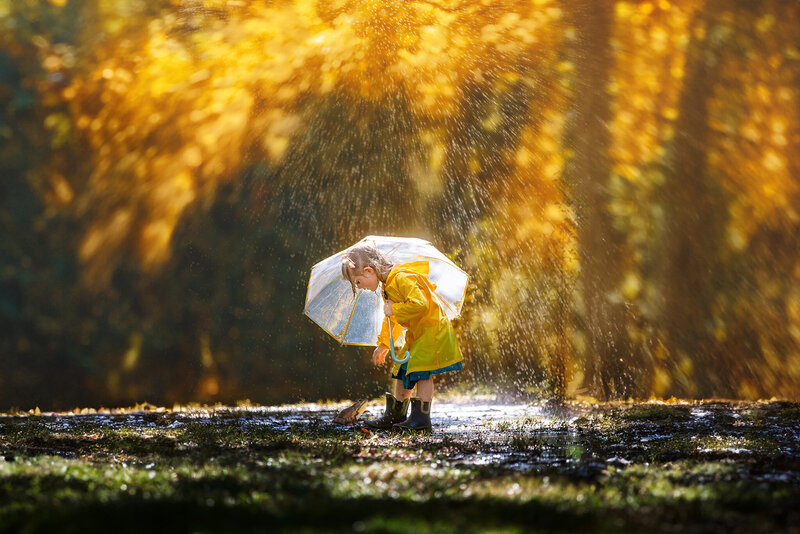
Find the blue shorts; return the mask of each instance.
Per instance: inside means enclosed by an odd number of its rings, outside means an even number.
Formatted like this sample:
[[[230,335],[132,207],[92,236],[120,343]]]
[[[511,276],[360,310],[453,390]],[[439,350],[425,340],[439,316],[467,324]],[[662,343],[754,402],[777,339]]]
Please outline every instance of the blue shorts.
[[[432,375],[453,371],[458,371],[464,369],[463,362],[458,362],[443,368],[427,371],[419,371],[406,374],[408,361],[401,365],[397,375],[393,374],[391,378],[401,380],[405,389],[408,390],[412,390],[418,381],[430,379]]]

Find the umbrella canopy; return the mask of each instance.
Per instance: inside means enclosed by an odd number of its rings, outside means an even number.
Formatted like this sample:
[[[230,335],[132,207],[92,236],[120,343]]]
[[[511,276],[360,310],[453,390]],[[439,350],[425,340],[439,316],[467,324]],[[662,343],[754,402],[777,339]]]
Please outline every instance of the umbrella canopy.
[[[304,313],[342,344],[368,346],[375,346],[384,318],[382,295],[373,291],[359,290],[353,295],[350,282],[342,277],[341,264],[347,253],[346,249],[323,260],[312,267],[305,303]],[[415,238],[368,236],[355,245],[370,244],[379,250],[387,260],[396,264],[417,261],[427,261],[429,265],[428,279],[436,286],[435,295],[442,310],[452,319],[459,316],[462,309],[469,275],[427,241]],[[401,339],[395,341],[402,343]]]

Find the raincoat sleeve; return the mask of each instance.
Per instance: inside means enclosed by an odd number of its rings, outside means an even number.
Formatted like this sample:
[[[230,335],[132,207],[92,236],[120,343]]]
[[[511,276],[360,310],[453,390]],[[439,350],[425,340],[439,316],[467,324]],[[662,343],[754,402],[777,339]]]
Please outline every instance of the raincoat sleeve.
[[[389,332],[388,326],[385,318],[382,322],[382,326],[381,331],[378,337],[378,344],[386,347],[390,347]],[[390,317],[392,328],[392,337],[395,342],[396,347],[397,345],[397,341],[403,332],[403,327],[396,321],[395,317]]]
[[[428,301],[424,294],[418,286],[413,277],[401,274],[396,277],[397,287],[403,299],[401,302],[394,303],[392,307],[393,317],[397,322],[408,324],[409,320],[415,319],[425,314],[428,309]]]

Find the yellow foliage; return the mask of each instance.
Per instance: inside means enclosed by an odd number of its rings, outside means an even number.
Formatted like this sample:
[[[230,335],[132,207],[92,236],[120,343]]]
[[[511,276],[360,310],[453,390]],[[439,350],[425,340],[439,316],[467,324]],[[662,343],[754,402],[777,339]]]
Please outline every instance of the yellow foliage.
[[[785,10],[784,24],[776,25],[774,14],[766,14],[755,21],[743,18],[736,22],[746,28],[755,25],[755,30],[762,34],[745,56],[729,56],[722,66],[722,79],[709,106],[715,135],[709,151],[709,159],[724,178],[722,183],[734,196],[728,228],[729,240],[735,250],[743,250],[755,232],[762,226],[774,228],[794,228],[800,221],[796,199],[800,198],[800,183],[793,174],[790,162],[800,161],[800,113],[797,105],[800,95],[796,85],[796,73],[785,65],[788,43],[797,40],[796,26],[800,21],[795,10]]]
[[[660,149],[671,137],[670,124],[677,120],[677,106],[682,87],[689,23],[699,6],[691,1],[676,5],[665,2],[640,4],[637,12],[635,3],[619,2],[616,6],[616,16],[613,39],[624,53],[618,55],[611,76],[609,89],[614,98],[612,103],[613,119],[609,127],[612,138],[610,153],[617,166],[616,172],[633,181],[641,177],[638,168],[659,160]]]
[[[81,255],[93,273],[113,267],[112,259],[132,235],[143,266],[156,267],[168,257],[172,232],[186,209],[235,175],[246,151],[260,148],[262,156],[275,163],[282,159],[299,122],[294,107],[305,98],[342,90],[369,100],[404,92],[419,123],[440,126],[458,111],[459,88],[469,79],[483,80],[484,71],[504,72],[503,83],[514,84],[526,68],[559,64],[556,45],[564,36],[561,8],[555,0],[514,1],[495,6],[443,0],[439,2],[392,0],[374,2],[294,0],[285,3],[201,1],[176,3],[150,18],[125,3],[108,0],[99,6],[100,24],[107,36],[94,42],[95,63],[58,94],[70,107],[75,124],[87,139],[95,159],[89,185],[95,199],[118,199],[121,186],[135,202],[125,208],[97,209],[97,220],[83,240]],[[546,174],[556,175],[560,166],[557,136],[547,139]],[[441,141],[430,144],[430,166],[436,175],[444,157]],[[44,56],[43,67],[55,71],[62,67],[64,53]],[[500,116],[488,115],[483,126],[489,131],[499,127]],[[470,166],[477,173],[482,164],[476,159]],[[120,213],[128,213],[125,224],[118,218]],[[61,187],[62,202],[70,195]]]
[[[491,200],[474,227],[495,239],[491,244],[478,240],[471,251],[486,272],[501,277],[487,284],[486,306],[474,318],[500,341],[505,319],[498,311],[519,300],[518,290],[553,272],[567,279],[579,272],[573,205],[560,178],[571,155],[564,137],[577,83],[571,48],[579,39],[560,1],[357,0],[165,0],[157,3],[99,0],[92,34],[76,46],[56,42],[43,33],[10,38],[11,18],[36,2],[0,3],[0,45],[9,57],[33,57],[38,78],[26,78],[23,89],[36,91],[44,110],[39,119],[56,152],[78,135],[86,147],[90,177],[80,176],[57,160],[36,172],[37,188],[51,207],[71,212],[87,223],[77,251],[90,280],[107,282],[119,259],[130,252],[147,269],[156,269],[169,259],[175,229],[194,205],[208,206],[220,186],[240,175],[248,158],[277,167],[286,161],[297,135],[308,127],[308,109],[327,97],[379,103],[401,94],[408,103],[422,157],[410,166],[411,180],[420,196],[430,200],[446,191],[451,172]],[[730,199],[724,249],[733,255],[745,253],[763,228],[792,232],[800,223],[798,164],[800,160],[800,112],[796,62],[800,57],[798,10],[772,1],[754,17],[751,9],[725,9],[708,18],[705,3],[691,0],[615,1],[609,46],[613,54],[607,86],[599,89],[609,100],[609,202],[603,207],[623,229],[630,246],[613,297],[631,301],[644,298],[653,287],[642,270],[642,243],[651,238],[652,219],[663,222],[662,206],[652,200],[664,180],[663,164],[681,118],[689,44],[699,42],[717,54],[711,95],[699,95],[707,104],[710,133],[703,176],[722,185]],[[697,372],[690,358],[656,351],[658,365],[652,378],[657,397]],[[800,340],[800,307],[795,290],[780,304],[789,320],[788,335]],[[766,339],[759,341],[768,366],[777,368],[800,357],[787,349],[785,356]],[[485,143],[453,139],[453,130],[474,111],[477,134]],[[717,344],[734,343],[734,330],[721,321],[712,331]],[[219,392],[218,377],[210,373],[199,386],[210,396]],[[135,367],[138,345],[133,337],[122,370]],[[215,364],[207,336],[200,357],[210,372]],[[501,99],[517,96],[513,127]],[[60,14],[68,0],[49,0],[43,7]],[[765,283],[758,287],[779,301],[782,288]],[[553,329],[571,327],[553,324],[543,337],[555,346]],[[737,36],[722,48],[715,44],[721,34]],[[746,396],[759,393],[745,380],[741,390]],[[108,386],[118,388],[119,375]],[[643,328],[634,337],[645,339]]]

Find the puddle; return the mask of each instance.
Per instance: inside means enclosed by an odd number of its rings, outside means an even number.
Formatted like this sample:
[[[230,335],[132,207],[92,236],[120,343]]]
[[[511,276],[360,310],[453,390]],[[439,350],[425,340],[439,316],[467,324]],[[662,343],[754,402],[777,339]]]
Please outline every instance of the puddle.
[[[417,445],[423,445],[429,457],[445,448],[444,460],[470,468],[488,468],[523,472],[565,469],[593,475],[609,467],[622,468],[650,462],[673,462],[685,459],[742,462],[758,466],[757,476],[767,481],[786,481],[796,485],[800,479],[800,424],[772,414],[762,405],[712,402],[691,407],[677,406],[673,414],[668,406],[645,404],[619,406],[568,404],[554,406],[545,402],[529,403],[475,402],[444,400],[433,404],[432,417],[434,431],[431,436],[411,438],[379,433],[370,435],[366,458],[381,454],[390,447],[415,457]],[[307,403],[297,405],[186,409],[123,413],[45,414],[38,416],[0,416],[0,425],[24,425],[35,421],[49,432],[79,436],[101,429],[144,431],[141,435],[179,438],[183,429],[204,425],[221,428],[233,425],[245,433],[267,429],[277,432],[299,432],[298,439],[309,440],[352,435],[359,438],[358,428],[329,424],[335,415],[349,402],[321,404]],[[368,419],[380,416],[384,407],[376,399],[361,418]],[[762,419],[752,419],[751,414],[756,410],[766,411]],[[62,454],[75,454],[70,449]]]

